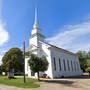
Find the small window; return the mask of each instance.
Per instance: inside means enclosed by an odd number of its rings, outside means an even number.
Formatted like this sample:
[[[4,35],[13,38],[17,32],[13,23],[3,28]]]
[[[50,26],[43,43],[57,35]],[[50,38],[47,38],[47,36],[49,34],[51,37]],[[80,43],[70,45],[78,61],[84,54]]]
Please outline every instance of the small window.
[[[54,60],[54,69],[56,72],[56,64],[55,57],[53,58]]]

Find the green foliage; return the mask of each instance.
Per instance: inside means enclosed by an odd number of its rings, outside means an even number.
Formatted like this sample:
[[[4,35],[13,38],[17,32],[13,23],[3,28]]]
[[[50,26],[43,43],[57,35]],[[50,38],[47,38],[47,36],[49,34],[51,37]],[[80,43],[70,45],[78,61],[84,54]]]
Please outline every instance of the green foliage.
[[[88,57],[90,60],[90,50],[88,53]]]
[[[90,67],[87,67],[86,70],[86,72],[88,72],[90,76]]]
[[[2,84],[10,86],[14,86],[22,88],[36,88],[41,86],[37,84],[34,83],[38,81],[35,79],[26,78],[27,83],[26,81],[26,83],[23,82],[23,78],[9,79],[5,77],[0,77],[0,84]]]
[[[29,63],[30,68],[35,74],[37,71],[38,75],[38,80],[39,78],[39,73],[40,71],[43,72],[47,70],[48,68],[48,60],[47,62],[46,58],[40,58],[33,54],[31,54],[31,57],[28,63]]]
[[[87,61],[86,60],[88,57],[87,53],[84,51],[78,51],[76,54],[78,55],[80,63],[80,66],[83,71],[84,73],[85,71],[85,70],[87,67]]]
[[[90,67],[86,68],[86,71],[89,72],[90,72]]]
[[[87,60],[87,65],[86,72],[89,72],[89,76],[90,74],[90,59]]]
[[[85,59],[89,58],[89,56],[87,52],[83,51],[78,51],[76,54],[81,58]]]
[[[87,67],[90,67],[90,59],[88,59],[87,62]]]
[[[23,56],[23,52],[18,48],[11,48],[8,52],[7,51],[2,59],[2,69],[6,71],[6,72],[11,71],[15,70],[13,71],[15,72],[23,72],[23,63],[24,61]]]
[[[2,72],[1,67],[0,65],[0,76]]]
[[[27,52],[25,52],[25,56],[26,58],[30,58],[31,54],[31,52],[29,51]]]

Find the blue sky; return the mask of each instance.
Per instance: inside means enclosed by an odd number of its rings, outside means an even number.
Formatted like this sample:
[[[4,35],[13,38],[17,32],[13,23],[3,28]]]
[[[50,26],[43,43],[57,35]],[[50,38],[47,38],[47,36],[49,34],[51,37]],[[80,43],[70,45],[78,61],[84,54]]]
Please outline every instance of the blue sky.
[[[62,48],[75,52],[79,50],[86,50],[86,51],[90,50],[90,10],[90,0],[0,0],[0,60],[6,51],[10,48],[14,47],[18,47],[22,48],[23,46],[23,41],[27,42],[26,43],[26,48],[28,45],[28,41],[32,27],[34,22],[35,5],[37,2],[38,12],[38,21],[39,25],[42,30],[42,33],[46,36],[46,40],[47,42]]]

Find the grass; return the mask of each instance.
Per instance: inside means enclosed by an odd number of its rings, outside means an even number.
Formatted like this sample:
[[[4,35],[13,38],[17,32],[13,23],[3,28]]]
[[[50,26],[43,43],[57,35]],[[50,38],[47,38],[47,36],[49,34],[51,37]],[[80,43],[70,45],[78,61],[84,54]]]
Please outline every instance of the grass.
[[[37,83],[37,79],[26,78],[26,83],[24,83],[23,78],[21,78],[9,79],[5,77],[0,77],[0,84],[2,84],[10,86],[14,86],[22,88],[36,88],[41,86],[39,84],[35,84],[36,81]]]

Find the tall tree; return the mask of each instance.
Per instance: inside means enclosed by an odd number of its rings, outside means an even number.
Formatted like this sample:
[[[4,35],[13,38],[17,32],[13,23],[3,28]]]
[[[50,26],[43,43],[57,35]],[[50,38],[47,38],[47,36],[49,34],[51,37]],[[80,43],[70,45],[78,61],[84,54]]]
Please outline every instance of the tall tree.
[[[90,76],[90,59],[87,60],[87,65],[86,72],[88,72]]]
[[[8,52],[7,51],[2,59],[2,66],[4,67],[5,71],[10,72],[14,71],[15,72],[23,72],[23,67],[24,69],[23,63],[24,61],[23,56],[23,52],[18,48],[11,48]]]
[[[76,54],[78,55],[80,63],[80,66],[83,71],[84,73],[87,66],[87,62],[86,61],[87,57],[87,53],[84,51],[78,51]]]
[[[2,72],[1,67],[0,65],[0,76]]]
[[[90,50],[88,53],[88,59],[90,59]]]
[[[31,54],[31,56],[28,63],[29,63],[30,69],[35,73],[37,73],[38,77],[38,81],[39,79],[39,72],[43,72],[47,70],[48,68],[48,60],[47,62],[46,58],[40,58],[33,54]]]

